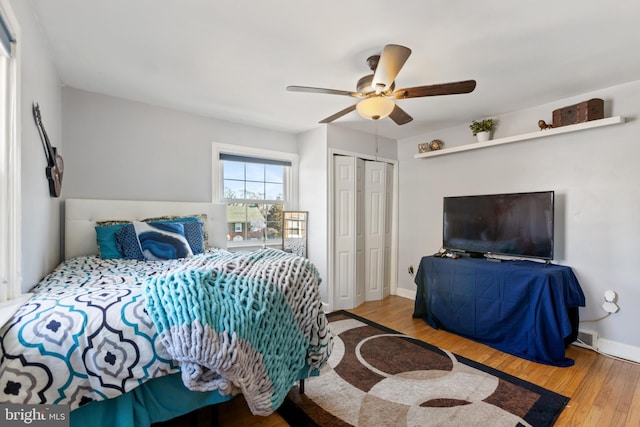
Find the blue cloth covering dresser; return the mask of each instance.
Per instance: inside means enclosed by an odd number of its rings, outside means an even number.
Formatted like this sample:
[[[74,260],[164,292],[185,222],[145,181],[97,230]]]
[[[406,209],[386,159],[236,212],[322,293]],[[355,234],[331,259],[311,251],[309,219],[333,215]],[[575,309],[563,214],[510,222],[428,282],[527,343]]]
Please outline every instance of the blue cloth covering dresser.
[[[443,329],[485,344],[502,351],[536,362],[557,366],[572,366],[574,361],[565,357],[565,347],[577,336],[578,308],[585,305],[585,298],[577,279],[570,267],[529,261],[497,261],[464,257],[455,259],[428,256],[423,257],[416,275],[417,292],[413,317],[424,319],[431,327]]]

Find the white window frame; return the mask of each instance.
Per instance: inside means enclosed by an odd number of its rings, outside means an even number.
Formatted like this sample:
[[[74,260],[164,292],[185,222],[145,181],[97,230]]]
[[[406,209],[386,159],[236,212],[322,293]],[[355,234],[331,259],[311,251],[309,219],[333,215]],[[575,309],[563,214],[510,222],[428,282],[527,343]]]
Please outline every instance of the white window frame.
[[[3,76],[0,84],[5,85],[6,101],[2,99],[0,110],[2,126],[5,131],[0,134],[0,211],[4,212],[0,219],[0,326],[4,325],[18,309],[31,295],[22,291],[21,256],[21,152],[20,73],[21,56],[20,41],[20,31],[17,20],[7,0],[0,0],[0,14],[14,40],[19,42],[12,42],[7,73],[2,72]]]
[[[212,201],[215,203],[228,203],[224,196],[224,190],[223,169],[222,164],[219,158],[221,153],[292,162],[288,172],[285,176],[285,199],[283,203],[283,210],[297,210],[298,202],[298,154],[292,153],[261,149],[246,146],[218,143],[213,143],[212,152]],[[257,243],[253,241],[230,241],[226,243],[230,249],[235,248],[249,249],[257,247]],[[247,200],[248,203],[252,203],[256,200]]]

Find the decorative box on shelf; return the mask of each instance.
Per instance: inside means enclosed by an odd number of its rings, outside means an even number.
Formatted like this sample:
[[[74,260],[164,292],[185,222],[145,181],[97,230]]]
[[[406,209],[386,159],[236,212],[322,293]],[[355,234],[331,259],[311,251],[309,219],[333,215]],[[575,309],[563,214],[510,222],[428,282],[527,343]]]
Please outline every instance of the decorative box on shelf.
[[[589,100],[573,105],[554,110],[552,114],[552,122],[554,128],[569,125],[571,125],[604,118],[604,101],[598,98],[594,98]]]

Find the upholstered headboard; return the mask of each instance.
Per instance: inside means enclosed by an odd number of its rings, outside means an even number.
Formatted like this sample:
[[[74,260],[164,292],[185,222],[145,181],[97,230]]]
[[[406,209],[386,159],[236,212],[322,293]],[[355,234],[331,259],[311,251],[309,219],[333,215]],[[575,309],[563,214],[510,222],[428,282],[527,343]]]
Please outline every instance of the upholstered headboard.
[[[207,214],[207,224],[204,225],[208,231],[209,239],[209,245],[226,249],[227,243],[226,204],[187,202],[137,201],[125,200],[71,199],[66,199],[65,204],[65,240],[64,244],[65,260],[77,256],[98,254],[98,249],[95,229],[96,221],[107,220],[141,220],[147,218],[168,215],[188,215]]]

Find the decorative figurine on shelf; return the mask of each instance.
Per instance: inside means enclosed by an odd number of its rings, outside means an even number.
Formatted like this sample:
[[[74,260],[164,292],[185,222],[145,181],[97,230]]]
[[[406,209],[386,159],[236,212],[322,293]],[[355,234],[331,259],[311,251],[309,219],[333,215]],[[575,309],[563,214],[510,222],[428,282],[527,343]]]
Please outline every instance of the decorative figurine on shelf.
[[[538,125],[540,129],[541,130],[550,129],[554,126],[551,124],[547,124],[544,120],[540,120],[538,121]]]
[[[436,139],[434,140],[433,140],[429,143],[429,147],[430,151],[435,151],[439,150],[444,147],[444,142],[440,140]]]
[[[435,139],[428,143],[424,143],[418,144],[418,147],[419,153],[425,153],[431,151],[435,151],[439,150],[444,147],[444,142],[440,140]]]

